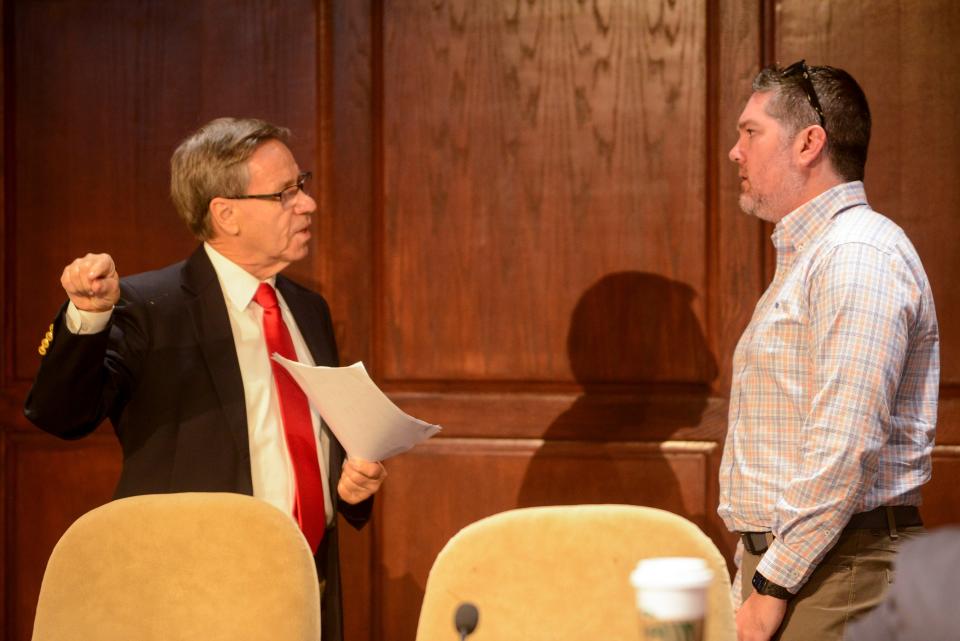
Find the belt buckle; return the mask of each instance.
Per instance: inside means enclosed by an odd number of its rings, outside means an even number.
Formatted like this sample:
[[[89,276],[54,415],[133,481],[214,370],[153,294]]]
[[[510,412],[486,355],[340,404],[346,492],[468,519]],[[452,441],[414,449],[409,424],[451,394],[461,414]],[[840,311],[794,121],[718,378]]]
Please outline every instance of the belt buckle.
[[[766,532],[745,532],[740,534],[745,549],[753,555],[762,555],[769,548],[767,541]]]

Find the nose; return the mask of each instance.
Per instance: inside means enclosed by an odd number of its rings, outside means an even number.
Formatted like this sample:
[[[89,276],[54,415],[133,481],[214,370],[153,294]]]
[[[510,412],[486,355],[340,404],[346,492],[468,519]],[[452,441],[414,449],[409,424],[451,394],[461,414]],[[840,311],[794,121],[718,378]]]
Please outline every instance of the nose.
[[[740,163],[742,156],[740,152],[739,145],[739,139],[728,152],[728,156],[730,160],[736,163]]]
[[[297,194],[294,203],[294,212],[298,214],[313,214],[317,208],[316,202],[310,194],[303,190],[300,190]]]

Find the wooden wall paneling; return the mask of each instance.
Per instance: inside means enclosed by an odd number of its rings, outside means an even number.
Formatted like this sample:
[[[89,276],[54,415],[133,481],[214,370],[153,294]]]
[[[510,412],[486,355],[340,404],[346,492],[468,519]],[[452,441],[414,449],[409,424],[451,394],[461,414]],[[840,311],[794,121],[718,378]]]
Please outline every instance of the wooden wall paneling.
[[[376,157],[374,152],[375,120],[375,45],[375,3],[343,1],[322,3],[321,60],[318,71],[321,76],[321,162],[325,167],[321,179],[321,197],[317,225],[319,229],[319,257],[323,264],[322,291],[330,304],[342,365],[361,361],[375,376],[378,362],[373,358],[373,321],[376,305],[373,282],[377,255],[374,251]],[[340,520],[340,539],[343,579],[345,638],[373,641],[373,631],[380,616],[374,574],[373,532],[380,526],[378,515],[382,497],[378,497],[373,521],[359,532]]]
[[[617,503],[648,505],[687,515],[702,526],[713,507],[708,502],[711,460],[719,446],[710,442],[626,443],[549,442],[509,439],[435,439],[391,461],[391,483],[384,486],[378,529],[378,543],[383,575],[382,612],[383,622],[377,638],[387,641],[413,639],[428,572],[441,548],[461,528],[484,517],[513,508],[548,504]],[[538,483],[530,484],[531,466],[537,467]]]
[[[715,341],[705,334],[707,296],[715,293],[707,271],[717,263],[713,233],[735,251],[756,244],[756,225],[712,221],[707,199],[715,188],[716,131],[708,131],[708,114],[721,109],[707,87],[708,30],[706,3],[693,1],[669,4],[615,2],[596,7],[569,3],[389,3],[382,14],[382,245],[383,280],[373,305],[383,305],[382,322],[377,323],[379,378],[405,410],[445,427],[458,446],[482,459],[486,440],[496,436],[528,454],[505,458],[522,491],[514,497],[470,487],[478,517],[511,507],[549,502],[656,502],[636,488],[630,497],[601,482],[589,493],[552,492],[560,459],[573,469],[589,460],[599,478],[619,475],[617,460],[591,458],[589,452],[617,441],[680,438],[722,440],[727,404],[708,395],[719,371]],[[428,474],[391,461],[391,478],[379,504],[376,553],[387,638],[412,638],[423,579],[434,556],[449,536],[473,518],[413,537],[394,528],[418,527],[409,517],[408,472],[419,486],[433,481],[431,496],[446,507],[460,493],[435,479],[470,476],[441,448],[434,464],[450,472]],[[696,518],[724,549],[730,548],[711,507],[694,512],[681,503],[671,507]],[[704,479],[702,503],[716,503],[718,452],[700,465]],[[751,262],[717,278],[717,286],[748,286]],[[658,463],[636,459],[626,464],[635,474],[656,473]],[[712,331],[722,334],[728,318],[743,311],[719,313]],[[646,486],[656,498],[671,495],[653,482]],[[498,462],[490,475],[495,486],[504,475]],[[755,284],[748,294],[750,310],[759,292]],[[519,438],[546,439],[534,448]]]
[[[7,103],[8,98],[9,68],[10,57],[8,51],[9,41],[7,13],[9,9],[7,0],[0,0],[0,78],[0,247],[3,251],[0,255],[0,300],[7,301],[10,290],[11,273],[9,260],[13,246],[13,240],[9,230],[9,213],[7,187],[10,164],[8,126],[10,115]],[[13,345],[12,324],[12,305],[4,304],[0,310],[0,394],[4,394],[6,384],[12,378],[10,353]]]
[[[720,375],[714,386],[717,393],[726,398],[730,390],[732,357],[737,343],[752,314],[755,305],[766,286],[763,263],[764,249],[770,242],[760,221],[742,212],[738,206],[739,189],[738,166],[728,158],[729,151],[736,141],[736,122],[751,93],[752,78],[759,72],[761,55],[760,2],[715,2],[710,5],[717,14],[716,25],[717,55],[709,62],[711,71],[708,81],[716,86],[716,104],[710,106],[713,110],[712,127],[708,134],[712,142],[711,170],[715,176],[714,197],[710,210],[715,230],[710,239],[709,249],[712,259],[710,289],[710,343],[715,349]]]
[[[10,291],[11,272],[9,262],[13,240],[8,230],[7,205],[7,174],[8,160],[7,145],[9,141],[7,122],[9,114],[7,107],[7,65],[10,59],[7,47],[8,41],[7,0],[0,0],[0,32],[4,40],[0,44],[0,249],[0,300],[6,301]],[[10,306],[4,303],[0,308],[0,461],[7,461],[7,438],[8,430],[5,410],[9,403],[10,392],[7,387],[12,377],[12,355],[14,343],[11,328],[12,316]],[[0,614],[5,622],[10,620],[12,607],[8,600],[7,576],[10,572],[11,550],[6,530],[10,525],[6,508],[9,490],[4,471],[0,469],[0,551]],[[11,638],[7,631],[10,623],[0,623],[0,637],[6,639]]]
[[[535,392],[511,392],[507,389],[464,391],[391,391],[391,398],[409,414],[423,417],[444,427],[443,436],[486,438],[538,438],[568,440],[612,441],[635,440],[640,436],[645,440],[722,440],[726,430],[727,404],[724,399],[709,397],[690,385],[676,389],[660,388],[653,392],[629,387],[619,391],[598,393],[569,391]]]
[[[960,239],[960,225],[955,214],[960,208],[960,186],[955,179],[960,167],[960,134],[956,126],[956,105],[960,103],[960,63],[954,54],[956,38],[960,32],[960,4],[946,0],[906,3],[887,0],[880,2],[837,2],[810,3],[788,0],[779,5],[776,39],[778,58],[785,63],[804,57],[812,64],[829,64],[848,70],[863,88],[870,104],[873,126],[865,182],[871,205],[902,226],[916,247],[933,288],[941,332],[941,400],[936,443],[949,446],[960,444],[960,415],[956,409],[960,378],[960,294],[957,276],[960,272],[960,256],[954,249]],[[960,514],[949,490],[956,482],[958,468],[951,459],[939,453],[931,485],[925,489],[925,512],[936,522],[960,522]]]
[[[933,287],[941,328],[942,382],[951,386],[960,383],[960,326],[953,319],[960,317],[960,300],[957,275],[960,271],[960,255],[953,249],[960,241],[956,212],[960,209],[960,186],[956,179],[960,166],[960,132],[956,126],[956,105],[960,103],[960,63],[955,54],[957,37],[960,32],[960,4],[947,0],[903,3],[896,0],[810,3],[797,0],[781,2],[777,30],[778,58],[787,63],[804,56],[811,64],[824,63],[849,70],[865,90],[873,116],[872,138],[865,183],[872,206],[902,226],[917,248]]]
[[[48,2],[9,0],[4,5],[4,159],[15,158],[15,164],[4,163],[4,195],[16,194],[3,200],[3,286],[9,286],[2,314],[4,331],[2,444],[5,466],[2,493],[6,546],[4,574],[6,639],[29,639],[36,593],[48,553],[67,524],[84,511],[110,499],[120,457],[107,428],[80,443],[54,443],[27,426],[20,412],[27,385],[37,366],[36,345],[64,297],[58,279],[64,263],[87,251],[111,251],[123,275],[181,260],[196,244],[176,215],[168,199],[169,157],[180,140],[201,123],[220,115],[260,116],[293,129],[292,149],[305,170],[317,159],[317,4],[311,0],[236,3],[225,0],[207,0],[198,3]],[[317,288],[322,265],[315,254],[291,271],[297,279]]]
[[[7,503],[5,507],[11,522],[8,532],[10,550],[15,551],[5,577],[8,593],[7,613],[11,618],[6,625],[9,639],[30,640],[43,571],[53,547],[70,524],[86,512],[104,503],[104,498],[111,495],[119,473],[119,448],[111,434],[101,433],[76,443],[66,443],[38,432],[19,432],[7,436],[4,463],[4,481]]]
[[[3,298],[0,384],[5,624],[9,638],[29,638],[29,620],[21,607],[38,584],[49,547],[74,516],[108,498],[119,463],[106,430],[80,444],[63,444],[26,430],[19,409],[39,339],[62,298],[57,279],[64,262],[87,249],[114,251],[123,274],[159,266],[183,256],[193,245],[166,198],[169,153],[188,130],[217,115],[259,115],[291,127],[300,165],[316,171],[319,203],[313,255],[291,272],[330,299],[344,361],[363,359],[405,410],[445,426],[445,436],[393,461],[373,525],[358,536],[343,527],[347,630],[352,638],[412,638],[427,569],[449,536],[470,521],[503,509],[542,502],[619,501],[659,504],[696,518],[728,555],[731,542],[714,515],[732,349],[763,287],[767,229],[738,211],[736,169],[727,159],[735,122],[765,50],[786,62],[802,56],[847,67],[863,83],[874,110],[874,140],[866,183],[874,205],[902,224],[918,247],[933,284],[942,322],[945,390],[933,481],[925,490],[925,513],[932,524],[955,521],[956,447],[960,433],[954,291],[957,188],[953,181],[960,147],[952,118],[960,78],[950,46],[958,29],[958,7],[946,0],[923,3],[682,0],[675,2],[496,2],[205,1],[193,4],[2,0],[3,104],[0,291]]]
[[[374,41],[374,13],[369,2],[333,2],[331,13],[332,30],[330,59],[326,67],[331,95],[328,120],[323,130],[329,138],[330,169],[325,178],[330,196],[327,210],[320,213],[323,227],[321,256],[329,262],[329,286],[326,295],[331,304],[342,362],[351,363],[362,360],[374,371],[377,365],[372,352],[374,307],[378,304],[374,297],[374,271],[378,258],[374,252],[375,180],[378,170],[374,139],[376,128],[375,46],[379,46],[379,37]]]
[[[933,469],[931,481],[923,487],[923,504],[921,509],[927,526],[935,526],[947,524],[960,524],[960,464],[960,402],[954,385],[942,389],[939,406],[936,442],[933,453]],[[940,316],[941,327],[950,320]]]
[[[15,170],[17,235],[16,269],[25,276],[16,283],[16,376],[30,379],[37,365],[36,344],[64,298],[58,280],[64,264],[88,251],[113,253],[120,274],[165,264],[171,256],[185,253],[191,244],[165,198],[169,175],[165,167],[176,139],[165,127],[191,123],[180,110],[196,102],[193,87],[180,87],[171,80],[190,66],[192,50],[182,48],[196,32],[193,12],[177,10],[147,17],[141,4],[118,2],[93,4],[15,2],[14,73],[17,80],[13,129],[17,165]],[[183,51],[184,59],[158,56],[161,51]],[[184,43],[167,41],[173,33],[183,34]],[[140,19],[142,31],[132,27]]]
[[[925,524],[928,528],[960,523],[960,484],[956,483],[960,476],[960,446],[954,445],[941,445],[934,448],[933,457],[933,473],[931,481],[923,488],[923,503],[921,510]]]
[[[16,248],[31,248],[16,254],[15,271],[26,276],[16,282],[16,377],[23,379],[33,375],[35,346],[62,300],[59,273],[69,260],[88,251],[113,252],[121,275],[155,268],[184,257],[195,244],[168,201],[169,158],[178,142],[198,125],[218,115],[258,115],[293,128],[292,147],[304,165],[315,156],[315,38],[312,1],[247,3],[208,0],[193,4],[132,3],[116,0],[102,3],[59,2],[53,3],[14,2],[14,76],[19,79],[15,94],[16,213]],[[314,257],[292,271],[311,284]]]
[[[588,452],[609,447],[608,441],[667,438],[719,438],[717,418],[725,415],[724,404],[707,396],[719,368],[704,331],[708,260],[707,166],[706,5],[692,1],[669,4],[615,2],[596,7],[566,3],[388,3],[382,13],[382,226],[383,242],[376,246],[384,275],[373,304],[384,306],[376,340],[379,378],[406,410],[447,428],[432,466],[391,461],[391,478],[379,503],[376,535],[383,638],[412,638],[426,569],[449,536],[472,519],[512,507],[550,502],[648,502],[671,495],[654,483],[628,497],[611,485],[597,484],[589,493],[551,492],[560,459],[571,474],[588,459],[599,479],[620,475],[617,460],[591,458]],[[525,453],[492,465],[491,488],[469,485],[476,515],[450,520],[446,508],[464,493],[456,488],[472,475],[462,468],[463,459],[482,457],[492,436]],[[449,525],[409,536],[408,528],[437,521],[409,501],[426,483]],[[716,494],[714,462],[701,462],[703,503]],[[626,464],[635,474],[656,473],[658,463],[636,459]],[[715,519],[700,506],[697,519],[715,533]],[[447,442],[465,434],[479,439],[454,439],[465,454],[453,458]],[[520,483],[520,494],[498,491],[500,482]],[[547,439],[541,446],[517,440],[532,436]],[[506,464],[514,480],[501,482]],[[694,515],[679,502],[673,509]]]
[[[688,0],[676,4],[616,2],[597,7],[561,2],[519,3],[445,3],[393,2],[384,7],[383,96],[385,314],[383,376],[389,380],[464,380],[569,381],[578,374],[568,355],[569,333],[583,296],[622,306],[605,315],[587,309],[588,321],[601,316],[633,320],[650,328],[647,359],[594,359],[587,381],[703,381],[714,373],[712,361],[661,358],[668,348],[682,355],[703,344],[705,210],[703,125],[705,108],[703,2]],[[669,305],[632,308],[645,293],[647,301],[666,294]],[[640,333],[620,326],[618,337],[627,342]],[[603,341],[607,327],[596,327],[595,338]],[[671,324],[684,330],[669,334]]]
[[[8,443],[11,432],[6,425],[0,422],[0,460],[5,464],[0,472],[0,614],[2,618],[0,622],[0,639],[8,640],[16,638],[13,632],[16,625],[15,605],[9,596],[14,593],[8,586],[16,556],[8,530],[12,525],[15,516],[10,508],[10,483],[7,472],[8,466]]]

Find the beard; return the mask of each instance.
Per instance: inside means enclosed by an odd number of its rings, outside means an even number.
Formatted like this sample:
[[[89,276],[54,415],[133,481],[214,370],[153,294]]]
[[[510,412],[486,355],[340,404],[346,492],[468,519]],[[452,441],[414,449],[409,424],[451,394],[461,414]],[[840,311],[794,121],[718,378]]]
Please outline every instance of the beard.
[[[764,193],[750,191],[741,193],[739,197],[739,206],[743,212],[768,222],[777,223],[799,205],[798,201],[803,189],[804,181],[802,174],[795,167],[790,167],[784,174],[775,191]]]

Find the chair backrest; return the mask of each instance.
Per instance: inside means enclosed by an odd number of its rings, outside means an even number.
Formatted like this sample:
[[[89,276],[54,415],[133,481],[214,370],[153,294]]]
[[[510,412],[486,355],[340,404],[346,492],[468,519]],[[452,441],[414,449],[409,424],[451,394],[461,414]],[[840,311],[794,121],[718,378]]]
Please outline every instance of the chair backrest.
[[[114,501],[84,515],[67,530],[53,550],[43,578],[33,633],[33,641],[160,641],[241,641],[245,640],[316,641],[320,638],[319,589],[314,561],[308,545],[293,520],[269,504],[248,496],[222,493],[187,493],[131,497]]]
[[[628,640],[641,638],[634,591],[628,577],[640,559],[662,556],[694,556],[704,558],[715,575],[709,590],[705,641],[731,641],[736,638],[730,592],[730,579],[725,561],[712,541],[693,522],[659,509],[622,505],[584,505],[517,509],[485,518],[464,528],[449,541],[438,556],[429,574],[417,632],[417,641],[457,640],[452,619],[459,602],[472,601],[479,609],[479,623],[469,641],[520,639],[527,641],[576,641],[604,639]]]

